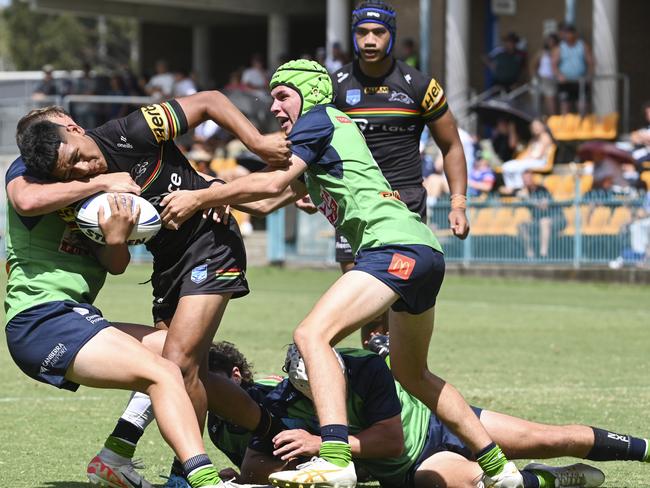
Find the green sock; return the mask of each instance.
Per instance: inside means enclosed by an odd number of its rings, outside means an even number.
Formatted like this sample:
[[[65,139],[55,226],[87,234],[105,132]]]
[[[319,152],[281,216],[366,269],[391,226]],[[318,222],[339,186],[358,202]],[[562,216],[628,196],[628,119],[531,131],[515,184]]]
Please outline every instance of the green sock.
[[[135,451],[136,445],[117,437],[111,435],[107,439],[104,446],[120,456],[131,459],[133,456]]]
[[[344,468],[348,466],[352,459],[351,452],[351,448],[349,444],[342,442],[330,441],[326,441],[321,444],[319,453],[319,457],[337,466]]]
[[[548,472],[535,470],[530,470],[537,476],[539,484],[539,488],[555,488],[555,480],[556,480],[555,476]]]
[[[187,479],[190,484],[192,488],[197,488],[205,486],[214,485],[218,484],[221,480],[216,469],[215,469],[213,465],[210,465],[199,468],[187,476]]]
[[[501,449],[498,445],[494,444],[494,447],[491,448],[486,452],[478,457],[477,461],[482,470],[489,476],[493,476],[499,474],[507,463],[508,461]]]

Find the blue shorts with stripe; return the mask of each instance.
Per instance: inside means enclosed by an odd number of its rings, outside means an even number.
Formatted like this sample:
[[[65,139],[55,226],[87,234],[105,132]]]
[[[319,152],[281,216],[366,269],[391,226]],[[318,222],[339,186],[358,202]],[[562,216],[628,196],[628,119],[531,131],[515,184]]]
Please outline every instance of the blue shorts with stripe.
[[[35,380],[67,390],[76,391],[79,385],[66,379],[65,374],[72,361],[85,344],[102,330],[112,325],[102,316],[100,309],[88,304],[82,304],[71,301],[54,301],[32,307],[18,314],[8,322],[5,329],[9,351],[14,361],[23,372]]]
[[[395,291],[399,298],[392,306],[393,311],[403,311],[413,314],[421,314],[435,305],[437,295],[444,279],[445,267],[444,254],[428,246],[422,245],[388,245],[360,250],[356,256],[353,271],[363,271],[378,279]]]

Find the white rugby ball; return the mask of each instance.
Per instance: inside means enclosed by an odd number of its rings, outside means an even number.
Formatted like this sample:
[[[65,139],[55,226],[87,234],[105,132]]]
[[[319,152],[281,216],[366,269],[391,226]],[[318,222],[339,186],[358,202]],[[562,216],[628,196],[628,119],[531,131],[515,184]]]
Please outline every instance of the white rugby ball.
[[[80,203],[77,208],[76,212],[76,222],[81,232],[92,240],[101,244],[105,244],[104,237],[98,223],[98,213],[101,205],[104,209],[104,214],[107,218],[111,213],[108,201],[109,193],[99,193]],[[133,207],[139,206],[140,210],[139,222],[134,227],[127,241],[127,245],[135,245],[145,243],[155,236],[161,227],[161,218],[154,206],[142,197],[135,195],[130,195],[133,199]]]

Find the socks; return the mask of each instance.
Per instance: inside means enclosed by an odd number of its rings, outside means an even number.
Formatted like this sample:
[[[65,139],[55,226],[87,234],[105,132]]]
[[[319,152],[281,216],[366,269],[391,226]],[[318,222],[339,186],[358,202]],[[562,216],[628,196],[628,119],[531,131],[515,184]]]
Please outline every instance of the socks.
[[[524,485],[523,483],[523,488],[541,488],[539,479],[536,474],[531,471],[520,471],[523,479]]]
[[[321,436],[322,442],[318,456],[335,465],[343,468],[349,465],[352,459],[351,448],[348,442],[348,437],[349,431],[347,425],[337,424],[330,424],[321,427]]]
[[[150,399],[146,394],[138,392],[133,392],[125,410],[120,418],[136,426],[141,430],[144,431],[149,424],[153,421],[154,417]]]
[[[127,458],[132,458],[134,454],[136,445],[143,433],[143,431],[136,426],[120,418],[117,423],[113,432],[107,439],[104,446],[120,456]]]
[[[350,445],[347,443],[336,441],[326,441],[321,444],[319,453],[319,457],[339,467],[344,468],[348,466],[352,460],[351,449]]]
[[[597,461],[625,460],[632,461],[650,462],[650,455],[648,445],[648,440],[620,434],[593,427],[594,435],[594,445],[587,455],[586,459]]]
[[[487,446],[476,454],[477,461],[482,470],[489,476],[495,476],[501,472],[508,461],[499,446],[492,442]]]
[[[555,476],[547,472],[536,470],[525,470],[520,472],[524,481],[524,488],[555,488]]]
[[[198,488],[211,485],[217,485],[221,480],[215,468],[206,454],[200,454],[192,457],[183,463],[183,467],[187,481],[188,481],[192,488]]]

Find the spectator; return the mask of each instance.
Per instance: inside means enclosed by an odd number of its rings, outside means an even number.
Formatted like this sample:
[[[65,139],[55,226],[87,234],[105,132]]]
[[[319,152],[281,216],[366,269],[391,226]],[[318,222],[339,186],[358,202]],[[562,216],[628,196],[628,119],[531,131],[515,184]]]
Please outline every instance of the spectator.
[[[43,77],[42,81],[39,83],[34,91],[32,98],[37,99],[43,99],[44,97],[48,97],[60,95],[60,92],[54,79],[53,74],[53,67],[51,64],[47,64],[42,67]]]
[[[245,68],[238,68],[230,73],[228,82],[223,89],[227,91],[240,91],[247,90],[247,86],[242,83],[242,74]]]
[[[544,110],[547,116],[557,113],[557,105],[556,101],[557,83],[553,68],[553,52],[559,44],[559,38],[555,32],[546,36],[543,47],[540,51],[537,52],[533,60],[531,68],[531,76],[538,84],[539,89],[544,101]]]
[[[267,92],[268,76],[264,66],[262,57],[258,52],[251,57],[251,63],[249,67],[245,69],[242,75],[242,83],[250,89],[253,90]]]
[[[647,267],[650,263],[650,191],[646,193],[642,207],[638,209],[632,222],[629,227],[630,237],[630,247],[623,250],[622,255],[609,263],[610,267],[616,269],[620,268],[627,262],[634,262],[641,267]]]
[[[188,161],[189,159],[193,166],[199,173],[213,177],[217,176],[215,172],[211,169],[210,164],[212,160],[212,154],[206,150],[201,147],[193,147],[191,151],[187,155]]]
[[[503,39],[503,44],[494,49],[487,57],[483,56],[483,62],[491,69],[493,76],[493,85],[502,87],[504,90],[509,91],[522,82],[526,72],[527,57],[526,53],[518,48],[519,36],[513,32],[509,32]]]
[[[496,180],[494,172],[490,166],[489,160],[483,157],[479,150],[476,158],[475,158],[473,166],[469,172],[468,177],[468,195],[471,197],[477,197],[486,195],[492,191]]]
[[[518,229],[524,243],[527,258],[532,259],[536,257],[534,240],[537,236],[539,241],[538,245],[540,258],[547,258],[548,254],[553,221],[552,214],[549,204],[552,200],[551,194],[543,185],[539,184],[535,181],[535,174],[530,170],[525,170],[522,176],[523,184],[523,188],[518,192],[518,196],[527,203],[531,211],[532,220],[521,224]]]
[[[326,51],[325,47],[317,47],[315,53],[314,60],[324,67],[326,67]]]
[[[348,57],[344,50],[339,42],[334,42],[332,45],[332,50],[331,55],[326,58],[325,65],[329,73],[333,73],[341,69],[344,65],[348,63]]]
[[[630,140],[634,146],[632,154],[637,163],[641,164],[646,161],[650,161],[650,101],[646,101],[643,105],[643,108],[646,125],[635,131],[630,134]]]
[[[97,114],[98,104],[83,102],[77,102],[72,105],[72,111],[75,120],[77,120],[80,126],[89,129],[97,127]],[[83,95],[93,95],[97,94],[97,86],[95,78],[92,73],[90,63],[83,63],[82,74],[76,81],[74,90],[74,94]]]
[[[511,193],[523,187],[522,175],[525,171],[543,167],[547,164],[548,157],[554,143],[546,127],[539,119],[535,119],[531,123],[530,127],[532,136],[523,152],[515,159],[503,163],[502,168],[505,188],[503,193]]]
[[[173,90],[175,79],[173,73],[170,72],[166,61],[161,59],[162,60],[157,61],[155,67],[156,74],[151,78],[146,86],[146,93],[160,100],[163,100],[171,98],[173,94]]]
[[[405,38],[401,44],[401,54],[400,58],[407,64],[412,67],[416,69],[420,69],[419,59],[414,40],[411,38]]]
[[[179,70],[174,73],[173,98],[188,96],[197,93],[197,88],[194,81],[186,70]]]
[[[585,81],[584,99],[580,101],[580,87],[579,80],[587,77],[591,78],[594,73],[594,62],[590,46],[584,41],[578,38],[577,31],[573,25],[564,24],[560,32],[561,42],[553,51],[553,68],[558,84],[558,95],[560,102],[560,110],[563,115],[573,110],[582,113],[586,113],[591,89],[590,83]]]
[[[519,144],[519,137],[514,122],[504,118],[497,120],[496,124],[493,130],[490,139],[481,142],[482,148],[487,154],[491,154],[489,158],[493,167],[502,164],[502,162],[512,159]]]
[[[124,96],[128,94],[125,87],[124,79],[118,73],[114,73],[110,76],[109,83],[109,89],[105,94],[112,96]],[[108,105],[107,119],[110,120],[126,116],[129,112],[129,105],[125,104],[112,103]]]

